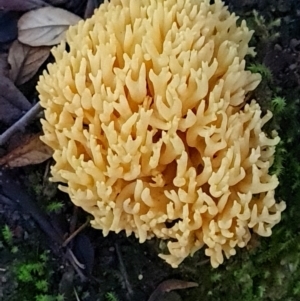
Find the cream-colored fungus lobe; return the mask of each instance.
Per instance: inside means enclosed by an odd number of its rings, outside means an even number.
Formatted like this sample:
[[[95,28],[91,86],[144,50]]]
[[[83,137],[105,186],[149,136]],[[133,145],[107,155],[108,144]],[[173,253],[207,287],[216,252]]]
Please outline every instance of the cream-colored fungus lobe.
[[[278,184],[277,176],[268,174],[279,138],[274,131],[273,137],[268,137],[261,129],[272,116],[270,111],[263,116],[260,106],[254,100],[244,105],[245,95],[259,84],[260,76],[245,70],[244,56],[255,52],[247,46],[252,34],[243,20],[237,27],[237,17],[229,12],[222,2],[217,0],[211,5],[208,0],[112,0],[101,5],[92,17],[68,29],[66,40],[52,50],[55,60],[42,75],[37,87],[40,94],[40,101],[45,110],[45,118],[42,122],[44,133],[42,140],[53,148],[55,164],[52,168],[53,181],[66,183],[59,188],[68,193],[73,203],[93,215],[92,227],[103,230],[103,235],[124,230],[127,235],[134,233],[141,243],[154,236],[166,240],[169,253],[159,255],[175,268],[188,256],[203,247],[214,268],[223,263],[224,255],[228,258],[236,253],[236,247],[243,247],[248,243],[252,231],[262,236],[271,236],[271,228],[280,221],[281,213],[285,208],[285,202],[275,203],[274,191]]]

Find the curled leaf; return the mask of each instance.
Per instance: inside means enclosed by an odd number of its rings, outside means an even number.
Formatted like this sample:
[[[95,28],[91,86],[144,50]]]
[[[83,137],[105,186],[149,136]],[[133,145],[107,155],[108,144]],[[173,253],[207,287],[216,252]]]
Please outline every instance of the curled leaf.
[[[11,67],[10,72],[10,78],[14,81],[16,85],[21,85],[26,82],[30,79],[35,75],[39,68],[45,61],[48,57],[50,53],[50,47],[45,46],[43,47],[33,47],[23,44],[16,40],[13,43],[10,48],[8,57],[8,61]]]
[[[18,36],[19,41],[25,44],[32,46],[49,46],[57,44],[64,38],[65,32],[69,26],[78,23],[81,19],[80,17],[74,14],[62,9],[53,7],[45,7],[39,9],[30,11],[26,13],[19,19],[18,26],[19,33]]]
[[[198,285],[197,283],[193,282],[189,282],[181,280],[174,279],[170,279],[165,281],[164,281],[158,285],[158,286],[151,295],[148,301],[156,301],[165,293],[169,292],[173,290],[184,289],[188,288],[197,287]]]
[[[12,168],[41,163],[48,159],[52,156],[52,150],[39,139],[40,135],[39,134],[35,135],[31,135],[24,140],[21,144],[6,155],[0,159],[0,165],[4,165],[8,167]]]

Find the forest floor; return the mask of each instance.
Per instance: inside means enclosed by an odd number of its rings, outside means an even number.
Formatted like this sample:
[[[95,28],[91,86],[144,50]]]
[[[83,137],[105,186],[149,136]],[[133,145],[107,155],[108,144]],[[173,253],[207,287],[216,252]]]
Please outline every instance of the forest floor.
[[[102,236],[101,232],[89,227],[89,218],[80,208],[74,208],[67,195],[57,190],[57,185],[48,181],[51,158],[40,164],[23,166],[25,161],[33,162],[50,157],[48,152],[43,150],[36,138],[40,132],[40,121],[36,118],[21,132],[16,132],[0,145],[0,192],[0,300],[11,301],[47,301],[78,300],[82,301],[129,300],[161,301],[252,300],[300,300],[300,274],[296,258],[300,258],[299,245],[292,245],[299,236],[299,226],[290,221],[297,218],[291,208],[297,208],[296,202],[299,198],[298,176],[283,174],[278,196],[287,200],[288,208],[281,228],[277,231],[273,240],[253,236],[249,246],[215,270],[211,268],[209,261],[202,250],[186,260],[175,270],[157,256],[165,247],[165,243],[154,239],[141,244],[133,236],[127,237],[122,233]],[[300,59],[300,1],[286,0],[227,0],[230,11],[247,20],[248,26],[256,31],[250,44],[257,50],[257,56],[247,62],[249,69],[262,74],[263,80],[253,96],[265,110],[270,108],[275,97],[280,97],[285,100],[290,113],[287,117],[276,116],[272,124],[279,132],[285,144],[285,149],[296,162],[285,167],[291,173],[300,173],[298,161],[300,157],[299,146],[287,149],[299,139]],[[36,82],[47,62],[42,60],[33,68],[29,68],[16,75],[11,72],[13,61],[8,55],[18,37],[17,23],[25,11],[34,11],[46,2],[81,16],[88,16],[99,1],[32,0],[0,1],[0,136],[21,117],[22,112],[37,102]],[[296,255],[279,251],[272,257],[273,251],[289,241]],[[47,58],[48,48],[39,49],[38,56]],[[293,233],[284,240],[276,239],[284,233]],[[24,68],[24,64],[18,62],[14,68]],[[294,186],[289,180],[296,177]],[[11,99],[18,100],[11,105]],[[270,256],[263,260],[263,254]],[[265,275],[267,270],[273,275]],[[26,55],[33,50],[27,49]],[[38,152],[31,151],[36,147]]]

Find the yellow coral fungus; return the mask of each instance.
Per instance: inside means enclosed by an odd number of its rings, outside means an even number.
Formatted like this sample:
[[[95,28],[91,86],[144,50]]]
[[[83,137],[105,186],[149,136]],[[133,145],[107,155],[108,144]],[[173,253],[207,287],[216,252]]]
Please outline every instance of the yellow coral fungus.
[[[52,168],[53,181],[65,183],[59,187],[69,194],[73,202],[94,216],[93,227],[101,229],[106,236],[110,231],[118,232],[125,230],[127,235],[134,233],[141,243],[154,236],[168,240],[168,253],[159,255],[175,268],[188,256],[204,246],[206,255],[210,257],[212,266],[216,267],[223,262],[223,256],[229,257],[235,254],[237,247],[244,247],[248,242],[253,231],[263,236],[269,236],[274,225],[279,222],[285,206],[284,202],[277,204],[274,198],[274,190],[278,184],[277,178],[268,174],[279,137],[267,137],[261,128],[272,117],[270,112],[263,117],[260,107],[254,100],[243,106],[246,93],[254,89],[260,81],[260,76],[245,70],[245,54],[254,54],[248,43],[252,34],[244,21],[236,26],[237,16],[228,12],[222,1],[194,0],[112,0],[101,5],[92,17],[68,29],[66,41],[52,50],[56,62],[49,65],[38,83],[41,104],[45,109],[45,118],[42,122],[44,131],[43,141],[54,149],[55,164]]]

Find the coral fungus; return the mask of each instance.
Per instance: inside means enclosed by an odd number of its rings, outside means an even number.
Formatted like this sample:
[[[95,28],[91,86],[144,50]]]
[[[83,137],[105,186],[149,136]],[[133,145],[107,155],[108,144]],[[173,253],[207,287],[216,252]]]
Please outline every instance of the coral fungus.
[[[134,233],[141,243],[154,236],[168,241],[168,254],[159,255],[175,268],[188,256],[203,247],[213,267],[217,267],[223,260],[235,254],[237,247],[244,247],[250,239],[252,231],[264,236],[271,236],[271,229],[280,219],[286,203],[275,203],[274,190],[278,184],[277,176],[268,173],[279,136],[268,137],[261,129],[272,116],[269,111],[263,116],[259,105],[253,100],[245,105],[245,95],[259,84],[260,76],[245,70],[245,56],[255,52],[247,46],[252,34],[243,20],[238,27],[236,15],[229,13],[223,2],[216,0],[211,5],[209,0],[112,0],[101,5],[92,17],[68,29],[66,40],[52,51],[56,62],[49,65],[38,83],[41,104],[45,109],[45,118],[42,122],[44,131],[43,141],[54,149],[55,164],[52,168],[53,181],[65,183],[59,187],[69,194],[73,203],[93,215],[92,226],[102,230],[104,235],[125,230],[127,235]]]

